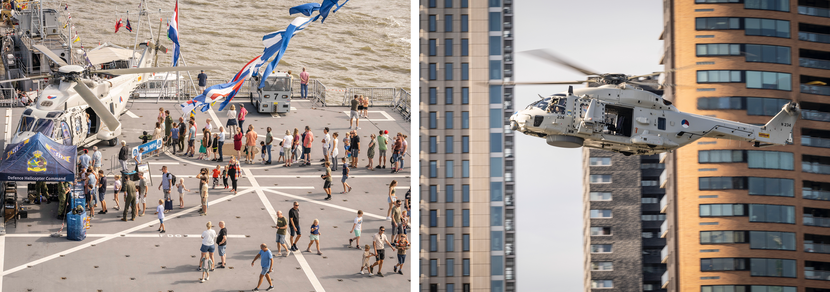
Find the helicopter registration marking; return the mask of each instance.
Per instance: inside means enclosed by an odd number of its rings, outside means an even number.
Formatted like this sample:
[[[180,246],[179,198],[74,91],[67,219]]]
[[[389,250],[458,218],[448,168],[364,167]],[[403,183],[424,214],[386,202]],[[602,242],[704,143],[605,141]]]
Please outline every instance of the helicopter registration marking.
[[[767,133],[759,133],[759,137],[765,138],[769,138],[771,136]]]

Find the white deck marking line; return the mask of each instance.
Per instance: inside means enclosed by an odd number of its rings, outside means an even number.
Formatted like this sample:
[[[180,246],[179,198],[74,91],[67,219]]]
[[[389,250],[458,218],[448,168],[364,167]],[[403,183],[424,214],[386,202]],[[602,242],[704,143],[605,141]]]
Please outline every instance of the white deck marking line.
[[[275,194],[284,196],[299,200],[305,201],[307,202],[325,206],[351,212],[356,214],[358,210],[340,206],[328,203],[316,201],[305,197],[289,194],[273,190],[268,189],[264,189],[264,191],[270,192]],[[386,218],[385,216],[375,215],[377,214],[368,213],[364,211],[364,215],[367,216],[373,217],[377,219],[385,220]]]
[[[201,239],[201,234],[170,234],[166,233],[164,234],[127,234],[122,237],[133,238],[167,238],[165,237],[174,238],[190,238]],[[8,237],[21,238],[32,238],[51,237],[51,234],[9,234]],[[113,235],[120,236],[120,234],[87,234],[86,237],[105,237]],[[244,235],[228,235],[229,238],[248,238]],[[63,233],[60,237],[66,237]]]
[[[290,107],[290,111],[297,111],[297,108],[293,107]]]
[[[281,118],[281,116],[277,113],[271,113],[272,118]]]
[[[95,245],[100,244],[115,238],[121,237],[120,235],[124,234],[125,235],[153,225],[157,223],[157,219],[153,219],[150,221],[125,230],[119,233],[111,234],[97,240],[90,242],[47,256],[40,259],[23,264],[8,270],[4,270],[0,276],[6,276],[24,269],[30,266],[34,266],[48,261],[54,259],[58,258],[62,255],[67,255]],[[169,220],[197,210],[201,209],[201,206],[195,206],[165,217],[165,219]],[[210,202],[210,205],[217,204],[253,191],[253,189],[239,192],[235,195],[227,196]]]
[[[256,180],[251,174],[250,170],[243,168],[243,171],[253,187],[266,209],[274,223],[277,224],[277,214],[273,207]],[[315,291],[325,292],[325,290],[300,251],[293,251],[294,256],[298,261],[302,269],[311,283]]]
[[[132,112],[128,110],[128,111],[125,112],[125,114],[132,118],[140,118],[139,116]]]
[[[384,115],[385,119],[378,119],[364,118],[360,118],[360,120],[366,120],[372,122],[378,122],[395,121],[395,119],[384,111],[368,111],[368,113],[379,113],[383,115]],[[343,111],[343,113],[350,117],[350,111]]]

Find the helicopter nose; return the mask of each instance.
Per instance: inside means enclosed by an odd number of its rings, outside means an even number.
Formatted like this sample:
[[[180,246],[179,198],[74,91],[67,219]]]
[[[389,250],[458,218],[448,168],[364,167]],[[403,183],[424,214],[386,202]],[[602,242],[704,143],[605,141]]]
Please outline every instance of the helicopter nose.
[[[510,124],[510,128],[513,132],[514,131],[518,130],[519,126],[517,122],[511,117]]]

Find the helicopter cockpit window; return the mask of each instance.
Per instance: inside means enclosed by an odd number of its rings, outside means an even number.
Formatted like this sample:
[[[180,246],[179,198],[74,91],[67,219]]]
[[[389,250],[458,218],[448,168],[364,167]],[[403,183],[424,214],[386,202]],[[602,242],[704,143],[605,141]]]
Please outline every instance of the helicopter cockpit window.
[[[53,120],[45,119],[40,119],[35,122],[35,123],[33,131],[38,132],[40,132],[45,135],[51,137],[54,129],[54,122]]]
[[[548,112],[555,113],[560,113],[564,114],[566,110],[565,111],[566,102],[567,104],[567,99],[561,98],[554,98],[551,102],[549,108],[548,107]]]
[[[29,117],[23,116],[20,121],[18,131],[18,133],[27,131],[31,131],[35,123],[36,119],[32,117]]]
[[[550,105],[551,99],[550,97],[538,101],[536,104],[533,105],[536,107],[545,110],[547,110],[549,103]]]

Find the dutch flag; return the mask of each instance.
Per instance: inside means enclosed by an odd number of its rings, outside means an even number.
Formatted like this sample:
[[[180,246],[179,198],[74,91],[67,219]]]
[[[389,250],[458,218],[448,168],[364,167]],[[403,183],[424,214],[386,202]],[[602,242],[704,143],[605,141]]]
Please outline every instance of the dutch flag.
[[[177,64],[180,54],[180,46],[178,36],[178,1],[176,1],[174,12],[168,28],[168,37],[174,44],[173,62],[172,60],[173,67],[177,66]]]

